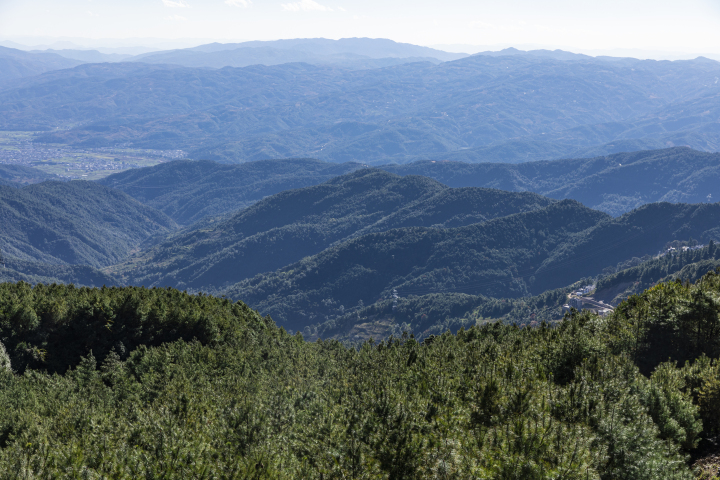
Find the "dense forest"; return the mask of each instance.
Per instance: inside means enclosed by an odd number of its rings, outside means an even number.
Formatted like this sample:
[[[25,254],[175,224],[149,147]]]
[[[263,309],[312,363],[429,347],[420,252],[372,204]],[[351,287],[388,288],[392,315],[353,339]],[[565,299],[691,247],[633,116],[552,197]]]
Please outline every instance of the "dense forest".
[[[170,289],[116,288],[95,289],[7,283],[0,285],[0,333],[3,343],[0,378],[0,469],[6,478],[40,477],[289,478],[346,478],[631,479],[700,479],[700,468],[710,471],[712,461],[704,458],[720,430],[720,370],[716,358],[720,354],[719,275],[712,271],[694,284],[665,283],[623,302],[612,316],[603,319],[588,313],[571,313],[555,328],[543,323],[531,329],[496,322],[418,340],[409,335],[348,347],[334,341],[306,342],[300,334],[291,335],[239,302],[202,295],[193,296]]]

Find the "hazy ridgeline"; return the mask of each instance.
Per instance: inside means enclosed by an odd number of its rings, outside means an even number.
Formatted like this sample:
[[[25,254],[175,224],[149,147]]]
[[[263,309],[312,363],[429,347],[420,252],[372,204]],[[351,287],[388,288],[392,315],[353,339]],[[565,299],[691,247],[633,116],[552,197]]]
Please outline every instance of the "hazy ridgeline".
[[[419,159],[510,162],[585,157],[687,144],[697,150],[716,151],[720,145],[717,127],[720,63],[703,58],[674,62],[576,55],[565,52],[522,52],[515,50],[482,54],[452,60],[438,51],[412,52],[401,45],[378,45],[376,40],[359,39],[369,65],[359,69],[340,62],[282,63],[268,57],[239,68],[230,61],[222,65],[180,61],[176,57],[199,59],[261,52],[264,47],[202,48],[145,56],[132,62],[85,64],[0,84],[0,130],[44,131],[36,141],[91,147],[125,145],[137,148],[184,149],[195,159],[211,159],[229,163],[272,158],[309,157],[335,162],[402,163]],[[368,49],[377,48],[386,50],[391,65],[383,67]],[[34,54],[16,51],[1,58],[40,62]],[[330,42],[336,50],[350,47]],[[306,52],[323,46],[305,45]],[[47,52],[58,60],[76,62]],[[344,51],[352,64],[352,51]],[[319,55],[339,55],[326,50]],[[403,58],[413,61],[397,64]]]

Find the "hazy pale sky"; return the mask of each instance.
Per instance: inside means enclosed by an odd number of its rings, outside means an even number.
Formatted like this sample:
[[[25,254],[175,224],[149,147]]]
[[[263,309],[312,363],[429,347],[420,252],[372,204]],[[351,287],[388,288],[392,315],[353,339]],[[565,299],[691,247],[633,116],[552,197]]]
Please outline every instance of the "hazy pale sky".
[[[337,38],[348,37],[380,37],[423,45],[450,44],[493,45],[497,44],[536,45],[571,48],[578,50],[624,48],[656,49],[702,53],[720,52],[720,0],[493,0],[219,0],[0,0],[0,39],[17,39],[21,37],[40,37],[136,38],[140,37],[216,39],[220,41],[313,37]]]

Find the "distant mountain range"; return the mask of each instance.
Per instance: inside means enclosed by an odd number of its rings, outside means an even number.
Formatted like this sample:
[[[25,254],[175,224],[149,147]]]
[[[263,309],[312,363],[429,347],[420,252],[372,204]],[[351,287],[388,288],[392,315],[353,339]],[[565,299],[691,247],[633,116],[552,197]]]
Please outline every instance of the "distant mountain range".
[[[428,176],[452,187],[463,187],[470,186],[495,188],[512,191],[531,191],[557,199],[575,199],[587,206],[617,216],[648,203],[659,202],[689,203],[714,202],[720,198],[720,154],[700,152],[687,148],[672,148],[660,150],[625,153],[593,158],[530,162],[516,165],[491,163],[471,164],[456,162],[425,161],[407,164],[381,167],[389,171],[403,175],[411,174]]]
[[[439,332],[481,317],[513,321],[528,315],[554,320],[569,288],[588,278],[599,279],[608,298],[627,295],[660,279],[696,277],[719,262],[713,248],[675,262],[649,258],[670,241],[720,241],[720,132],[720,63],[706,59],[666,62],[580,55],[567,52],[506,50],[467,56],[379,39],[297,40],[217,44],[129,57],[75,49],[37,52],[0,48],[0,130],[33,132],[34,142],[78,146],[185,150],[191,159],[123,172],[97,182],[62,182],[27,166],[0,166],[0,245],[7,260],[1,280],[173,286],[242,300],[291,330],[356,338],[408,324],[425,332]]]
[[[253,65],[275,65],[294,62],[301,62],[320,65],[331,64],[357,69],[378,68],[399,64],[423,61],[437,63],[464,58],[466,54],[451,53],[429,48],[383,39],[355,38],[337,40],[319,39],[303,39],[268,41],[253,41],[234,44],[225,44],[215,43],[192,48],[144,54],[130,59],[147,63],[179,65],[189,67],[208,67],[212,68],[235,67],[243,67]]]
[[[64,57],[51,52],[46,52],[30,53],[15,49],[4,47],[0,47],[0,88],[4,84],[15,80],[34,76],[51,71],[71,68],[81,64],[82,62]]]
[[[181,67],[169,64],[121,63],[90,64],[28,78],[21,85],[0,90],[0,129],[48,130],[38,141],[98,147],[125,144],[143,148],[184,149],[194,158],[232,163],[269,158],[310,157],[340,163],[351,161],[370,164],[403,163],[420,159],[511,162],[604,155],[623,151],[685,145],[711,152],[720,148],[720,63],[706,59],[666,62],[590,57],[559,52],[509,52],[497,55],[476,55],[442,63],[420,62],[359,70],[348,69],[336,64],[285,63],[280,65],[214,69]],[[223,50],[223,45],[166,54],[198,57],[253,52],[266,47],[252,46]],[[419,48],[391,43],[383,54],[413,53]],[[308,40],[303,42],[325,55],[341,55]],[[335,49],[345,48],[340,41],[326,41]]]

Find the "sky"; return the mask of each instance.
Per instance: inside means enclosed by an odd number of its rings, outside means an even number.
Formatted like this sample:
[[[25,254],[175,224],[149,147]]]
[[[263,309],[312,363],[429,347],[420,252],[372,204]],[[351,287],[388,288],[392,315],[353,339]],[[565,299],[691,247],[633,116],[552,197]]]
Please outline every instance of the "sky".
[[[531,46],[566,49],[583,52],[635,49],[693,53],[720,53],[720,0],[501,0],[140,0],[0,0],[0,40],[12,40],[25,44],[56,37],[85,39],[87,44],[107,46],[160,42],[152,39],[175,39],[177,47],[197,43],[318,37],[331,38],[356,37],[384,38],[421,45],[443,45],[450,50],[470,50],[472,46]]]

